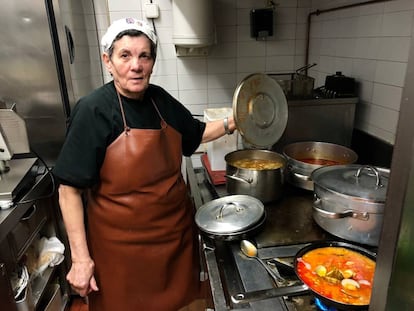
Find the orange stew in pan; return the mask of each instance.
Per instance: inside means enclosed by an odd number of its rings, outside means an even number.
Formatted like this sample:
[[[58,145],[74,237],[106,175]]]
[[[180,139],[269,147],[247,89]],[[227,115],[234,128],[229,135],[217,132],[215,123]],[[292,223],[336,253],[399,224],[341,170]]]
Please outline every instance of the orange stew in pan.
[[[324,297],[343,304],[354,305],[369,305],[375,269],[375,261],[355,251],[342,247],[324,247],[313,249],[297,259],[297,274],[306,285],[316,293]]]

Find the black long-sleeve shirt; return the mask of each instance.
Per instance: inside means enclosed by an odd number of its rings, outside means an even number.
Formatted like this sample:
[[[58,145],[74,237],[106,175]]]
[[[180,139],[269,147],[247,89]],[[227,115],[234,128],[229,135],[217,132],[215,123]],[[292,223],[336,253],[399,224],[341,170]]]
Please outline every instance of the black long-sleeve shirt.
[[[60,183],[67,184],[79,188],[87,188],[96,184],[99,180],[99,172],[105,156],[106,148],[124,131],[124,127],[118,99],[113,81],[97,89],[90,94],[80,99],[73,110],[71,117],[66,139],[54,168],[53,173]],[[135,100],[121,96],[127,124],[130,128],[151,129],[160,129],[160,119],[150,99],[154,101],[164,120],[182,135],[182,152],[184,156],[190,156],[200,145],[203,133],[206,125],[192,116],[189,110],[159,86],[150,84],[146,92],[143,100]],[[151,162],[142,165],[157,165]]]

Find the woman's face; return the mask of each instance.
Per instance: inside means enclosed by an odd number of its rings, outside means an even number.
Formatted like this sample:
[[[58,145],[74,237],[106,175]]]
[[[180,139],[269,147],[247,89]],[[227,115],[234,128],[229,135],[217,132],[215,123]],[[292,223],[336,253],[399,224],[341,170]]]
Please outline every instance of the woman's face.
[[[151,46],[150,41],[145,35],[137,36],[131,36],[125,35],[113,43],[113,53],[111,57],[106,53],[103,54],[103,60],[106,66],[106,67],[113,77],[116,88],[120,94],[129,98],[142,99],[149,83],[155,61],[153,55],[151,55]]]

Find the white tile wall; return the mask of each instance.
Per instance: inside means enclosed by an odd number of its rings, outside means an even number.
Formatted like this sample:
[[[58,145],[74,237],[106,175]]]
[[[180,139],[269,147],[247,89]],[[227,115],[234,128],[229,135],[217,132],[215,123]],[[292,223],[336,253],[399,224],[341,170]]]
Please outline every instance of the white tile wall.
[[[356,78],[359,85],[359,92],[360,102],[357,107],[356,116],[356,127],[389,143],[394,144],[398,119],[398,115],[407,67],[409,48],[413,33],[414,1],[410,0],[393,0],[326,13],[312,18],[311,45],[311,52],[310,59],[320,64],[313,70],[319,84],[323,84],[326,75],[332,74],[336,71],[341,71],[345,74]],[[359,1],[317,0],[312,2],[313,9],[326,9],[341,5],[355,3]]]
[[[268,1],[246,0],[212,0],[214,9],[217,35],[217,43],[209,48],[209,55],[205,57],[177,58],[172,40],[173,22],[171,0],[152,0],[160,7],[160,17],[154,21],[160,42],[158,49],[157,63],[153,72],[152,82],[160,85],[169,91],[195,114],[202,114],[205,108],[231,106],[232,97],[238,82],[252,72],[289,72],[304,65],[306,48],[307,19],[308,13],[316,9],[325,9],[347,4],[361,2],[356,0],[278,0],[274,17],[274,36],[264,41],[257,41],[250,37],[249,11],[253,8],[263,8]],[[339,71],[356,78],[359,85],[361,102],[357,108],[356,127],[390,143],[394,143],[400,103],[413,28],[414,0],[393,0],[319,15],[312,18],[310,47],[310,61],[319,64],[309,72],[316,78],[317,85],[323,85],[326,76]],[[94,0],[98,27],[101,37],[109,22],[126,15],[143,19],[144,13],[141,8],[150,0]],[[111,78],[106,74],[105,81]]]

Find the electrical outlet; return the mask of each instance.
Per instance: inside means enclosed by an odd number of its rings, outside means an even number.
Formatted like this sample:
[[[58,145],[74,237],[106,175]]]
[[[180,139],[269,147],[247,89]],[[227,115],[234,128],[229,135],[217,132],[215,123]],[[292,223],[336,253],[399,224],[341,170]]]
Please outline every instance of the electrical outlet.
[[[159,16],[159,8],[157,4],[152,3],[148,3],[146,4],[145,5],[145,14],[146,18],[151,18],[149,19],[158,18]]]

